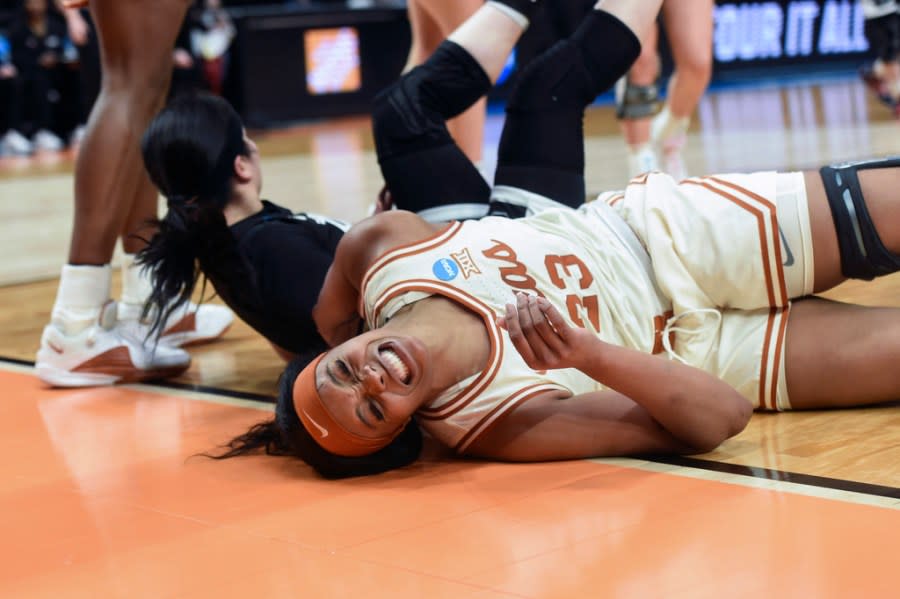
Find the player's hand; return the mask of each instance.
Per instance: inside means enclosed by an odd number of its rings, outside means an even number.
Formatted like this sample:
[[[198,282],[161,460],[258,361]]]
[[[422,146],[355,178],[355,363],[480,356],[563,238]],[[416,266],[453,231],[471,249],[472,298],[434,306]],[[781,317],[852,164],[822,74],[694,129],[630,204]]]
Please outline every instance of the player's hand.
[[[66,12],[66,20],[69,38],[75,46],[81,47],[87,43],[90,35],[90,28],[86,21],[78,11],[73,10]]]
[[[570,326],[555,307],[543,297],[518,293],[515,304],[506,304],[506,315],[498,320],[498,324],[507,331],[513,344],[528,366],[535,370],[544,370],[566,368],[579,368],[590,356],[590,351],[596,351],[597,339],[593,333],[585,329]]]
[[[73,9],[80,8],[84,7],[88,5],[88,0],[62,0],[62,4],[64,8],[69,9]]]
[[[380,191],[376,200],[372,214],[379,214],[393,209],[393,199],[391,193],[386,184]]]
[[[182,48],[175,48],[173,52],[173,61],[175,68],[184,69],[192,68],[194,64],[194,60],[190,52]]]

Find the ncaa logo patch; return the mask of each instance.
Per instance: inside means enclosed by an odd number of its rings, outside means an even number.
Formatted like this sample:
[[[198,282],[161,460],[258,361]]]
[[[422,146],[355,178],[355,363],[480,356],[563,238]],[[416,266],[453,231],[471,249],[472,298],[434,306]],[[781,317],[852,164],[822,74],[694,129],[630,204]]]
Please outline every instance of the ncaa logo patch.
[[[432,269],[433,274],[440,280],[445,281],[450,281],[456,278],[459,274],[459,268],[455,262],[449,258],[441,258],[434,263]]]

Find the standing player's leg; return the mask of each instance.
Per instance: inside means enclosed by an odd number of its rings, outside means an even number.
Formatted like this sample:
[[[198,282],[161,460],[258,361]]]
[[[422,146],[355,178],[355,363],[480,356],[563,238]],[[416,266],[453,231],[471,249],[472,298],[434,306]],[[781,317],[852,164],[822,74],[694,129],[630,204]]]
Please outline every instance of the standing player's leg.
[[[642,40],[641,54],[626,75],[616,83],[616,115],[620,120],[620,126],[628,151],[628,176],[633,177],[646,172],[657,171],[659,167],[655,149],[650,141],[650,129],[652,117],[658,113],[660,105],[659,94],[660,63],[658,53],[658,27],[654,26],[647,38]]]
[[[661,168],[678,180],[687,176],[682,154],[690,119],[709,83],[712,72],[712,55],[714,0],[679,0],[664,2],[662,8],[663,20],[675,67],[667,87],[666,101],[661,112],[654,118],[651,128],[651,137],[660,157]]]
[[[172,65],[172,48],[190,0],[93,0],[90,6],[99,35],[103,76],[101,92],[92,110],[76,164],[75,179],[75,214],[68,263],[64,266],[50,324],[45,328],[37,358],[38,375],[49,384],[68,386],[103,384],[177,374],[188,367],[190,360],[186,352],[161,345],[153,351],[144,348],[140,340],[127,337],[116,326],[115,304],[110,302],[110,264],[116,241],[127,225],[155,215],[155,195],[151,201],[146,194],[146,180],[139,153],[139,137],[154,113],[161,107],[167,92]]]

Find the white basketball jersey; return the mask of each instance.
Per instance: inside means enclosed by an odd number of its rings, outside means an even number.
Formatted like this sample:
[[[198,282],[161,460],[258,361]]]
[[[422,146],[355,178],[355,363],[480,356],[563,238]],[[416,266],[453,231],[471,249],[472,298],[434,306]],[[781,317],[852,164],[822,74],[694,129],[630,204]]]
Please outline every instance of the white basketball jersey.
[[[599,389],[601,385],[575,368],[536,372],[528,367],[496,320],[519,291],[543,295],[556,306],[570,324],[591,329],[607,342],[647,352],[660,351],[660,334],[670,306],[658,291],[649,269],[649,260],[628,226],[606,205],[596,202],[577,210],[550,210],[522,220],[490,217],[478,221],[454,222],[432,238],[395,249],[380,257],[365,274],[361,291],[361,311],[370,327],[381,327],[398,309],[431,295],[441,295],[456,301],[483,317],[492,346],[486,369],[451,388],[416,414],[421,425],[442,442],[461,452],[503,415],[535,395],[558,389],[574,395]]]

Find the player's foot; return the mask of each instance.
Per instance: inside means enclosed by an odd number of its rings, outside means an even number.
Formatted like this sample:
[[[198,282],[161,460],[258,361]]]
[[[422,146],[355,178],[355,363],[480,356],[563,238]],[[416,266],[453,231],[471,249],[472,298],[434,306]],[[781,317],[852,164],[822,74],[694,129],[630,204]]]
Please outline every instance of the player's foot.
[[[861,68],[859,72],[861,78],[871,92],[875,94],[882,103],[892,106],[893,102],[889,93],[884,79],[877,75],[874,69],[870,64]]]
[[[663,171],[678,181],[685,179],[688,175],[683,157],[683,150],[686,140],[685,136],[681,135],[667,140],[661,144],[659,151],[661,159],[661,167]]]
[[[636,151],[629,151],[628,156],[629,179],[644,173],[651,172],[659,170],[658,160],[654,148],[648,144]]]
[[[172,347],[181,347],[209,342],[221,337],[232,325],[234,317],[230,309],[220,305],[208,304],[197,305],[191,301],[173,311],[163,329],[158,343]],[[149,319],[140,320],[141,306],[119,302],[118,317],[119,325],[127,328],[140,338],[146,338],[149,333]]]
[[[47,384],[59,387],[73,387],[96,386],[169,378],[183,373],[190,365],[190,357],[185,351],[168,345],[147,343],[133,331],[116,323],[116,302],[109,301],[103,308],[96,322],[76,332],[69,333],[58,323],[51,322],[44,329],[36,361],[37,376]]]

